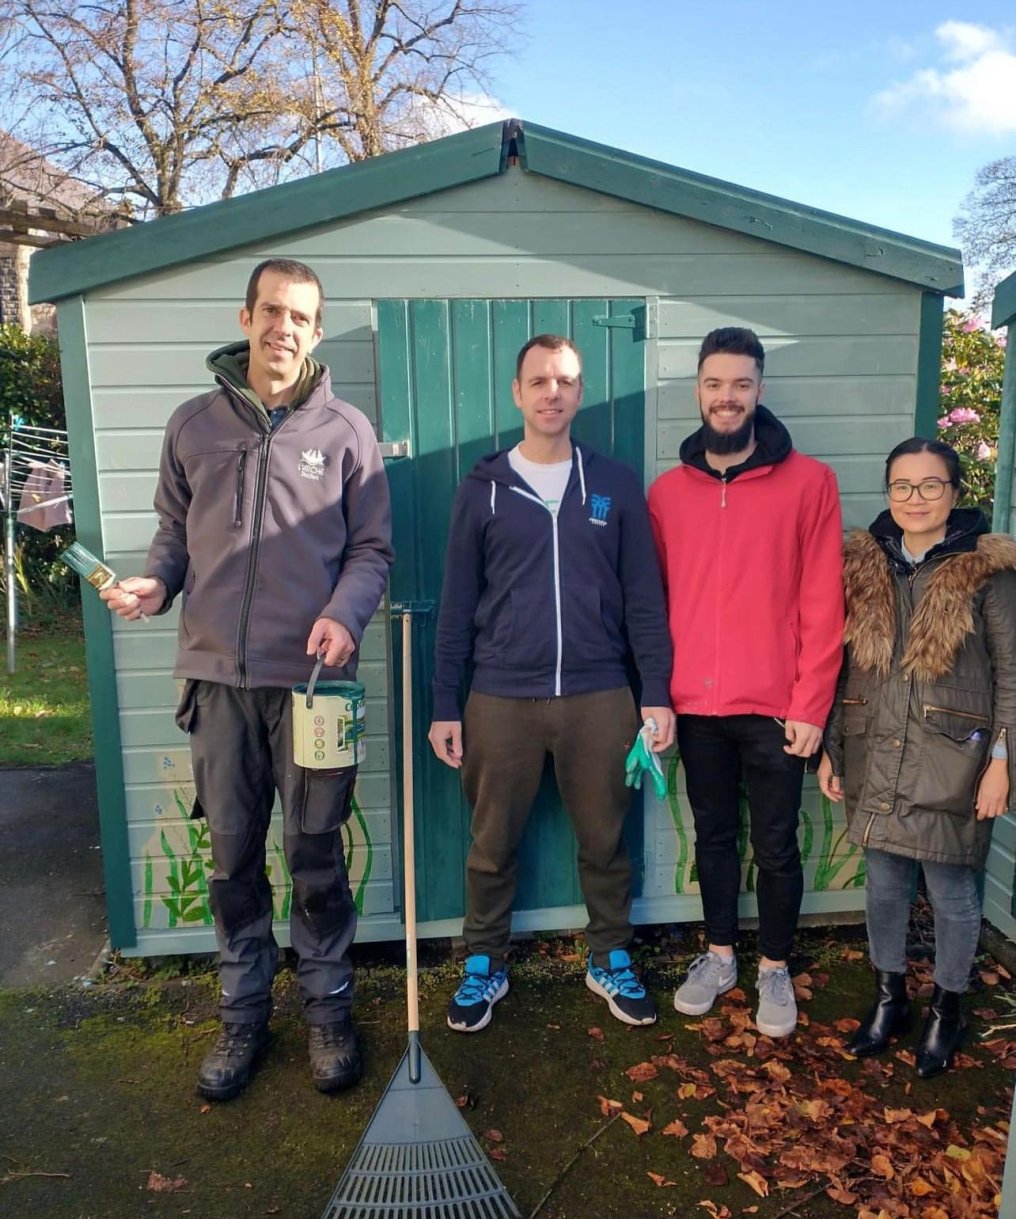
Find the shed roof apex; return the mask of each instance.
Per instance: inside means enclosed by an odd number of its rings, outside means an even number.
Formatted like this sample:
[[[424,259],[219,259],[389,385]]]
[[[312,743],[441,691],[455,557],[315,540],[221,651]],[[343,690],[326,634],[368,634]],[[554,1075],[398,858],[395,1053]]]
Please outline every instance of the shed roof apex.
[[[30,298],[35,302],[74,297],[94,288],[327,223],[503,173],[514,157],[526,172],[752,236],[904,281],[941,295],[963,294],[960,251],[939,246],[523,121],[510,119],[273,187],[36,254],[31,264]]]

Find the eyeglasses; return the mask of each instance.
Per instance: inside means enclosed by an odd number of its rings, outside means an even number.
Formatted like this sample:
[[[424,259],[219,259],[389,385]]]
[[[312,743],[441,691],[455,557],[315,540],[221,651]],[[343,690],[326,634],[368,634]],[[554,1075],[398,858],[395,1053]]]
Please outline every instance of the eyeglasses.
[[[950,481],[932,477],[915,484],[902,480],[889,483],[887,489],[889,499],[894,502],[905,502],[910,500],[915,490],[924,501],[934,501],[942,498],[946,487],[953,485]]]

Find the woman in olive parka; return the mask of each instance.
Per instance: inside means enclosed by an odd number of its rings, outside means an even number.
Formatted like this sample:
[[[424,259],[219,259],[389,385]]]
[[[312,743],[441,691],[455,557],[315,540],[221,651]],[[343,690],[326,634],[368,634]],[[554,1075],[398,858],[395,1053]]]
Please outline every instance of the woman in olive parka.
[[[876,972],[876,1000],[847,1047],[859,1057],[879,1053],[910,1026],[905,980],[907,928],[915,870],[920,862],[935,918],[935,988],[916,1054],[916,1073],[925,1079],[948,1069],[963,1032],[960,996],[966,988],[981,928],[978,874],[985,862],[994,820],[1010,806],[1016,745],[1016,541],[990,532],[981,510],[956,508],[961,491],[959,456],[949,445],[915,437],[896,446],[885,463],[888,507],[867,530],[850,533],[845,544],[846,651],[819,772],[819,787],[833,802],[845,798],[849,839],[864,847],[867,873],[866,914],[871,960]]]

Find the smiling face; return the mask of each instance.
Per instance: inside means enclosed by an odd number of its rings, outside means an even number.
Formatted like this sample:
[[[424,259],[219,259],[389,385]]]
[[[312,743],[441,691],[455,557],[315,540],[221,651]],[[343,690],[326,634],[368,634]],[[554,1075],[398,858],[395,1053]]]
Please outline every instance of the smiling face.
[[[534,345],[526,352],[519,374],[512,386],[514,400],[524,419],[525,438],[543,446],[568,440],[571,424],[581,404],[583,386],[580,360],[576,353],[568,347],[552,349]]]
[[[256,299],[252,310],[243,307],[240,312],[241,327],[250,342],[249,384],[266,402],[293,386],[299,377],[304,360],[317,344],[323,333],[316,320],[320,304],[320,295],[315,283],[295,281],[276,271],[269,270],[262,273],[258,282]]]
[[[757,363],[752,356],[720,352],[710,355],[703,361],[698,373],[696,395],[701,414],[707,451],[718,454],[738,453],[750,446],[753,437],[754,415],[764,386]]]
[[[888,480],[890,484],[907,483],[915,488],[907,500],[898,503],[890,498],[889,507],[893,519],[903,531],[908,550],[913,554],[922,554],[945,537],[947,518],[959,499],[959,489],[950,483],[948,467],[942,457],[926,451],[901,455],[893,461],[889,471]],[[939,480],[945,484],[939,499],[924,499],[916,488],[928,480]]]

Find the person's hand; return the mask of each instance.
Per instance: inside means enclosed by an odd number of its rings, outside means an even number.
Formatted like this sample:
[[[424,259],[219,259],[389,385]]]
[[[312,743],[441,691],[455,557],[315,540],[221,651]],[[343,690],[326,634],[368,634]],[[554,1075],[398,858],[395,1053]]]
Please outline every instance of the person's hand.
[[[463,757],[461,721],[433,721],[428,734],[428,739],[437,758],[445,764],[454,769],[461,769]]]
[[[653,752],[661,752],[667,749],[673,743],[675,734],[675,715],[669,706],[661,707],[645,707],[640,708],[643,721],[646,725],[651,719],[655,721],[656,727],[655,731],[651,730]]]
[[[156,614],[162,607],[166,599],[167,593],[166,587],[160,579],[145,577],[127,577],[105,590],[99,592],[99,596],[108,606],[110,610],[126,620],[134,620]]]
[[[346,627],[337,621],[323,617],[315,621],[307,641],[306,651],[308,655],[322,655],[324,664],[330,667],[343,666],[351,657],[355,649],[355,641]]]
[[[817,773],[818,784],[822,794],[835,804],[843,800],[843,794],[841,778],[833,773],[832,764],[827,753],[823,752]]]
[[[810,758],[816,753],[822,743],[822,728],[813,724],[787,719],[784,725],[786,739],[788,744],[784,746],[784,751],[790,755],[805,758]]]
[[[975,807],[978,820],[992,819],[1004,814],[1008,807],[1009,784],[1008,759],[991,759],[979,783],[975,801]]]

